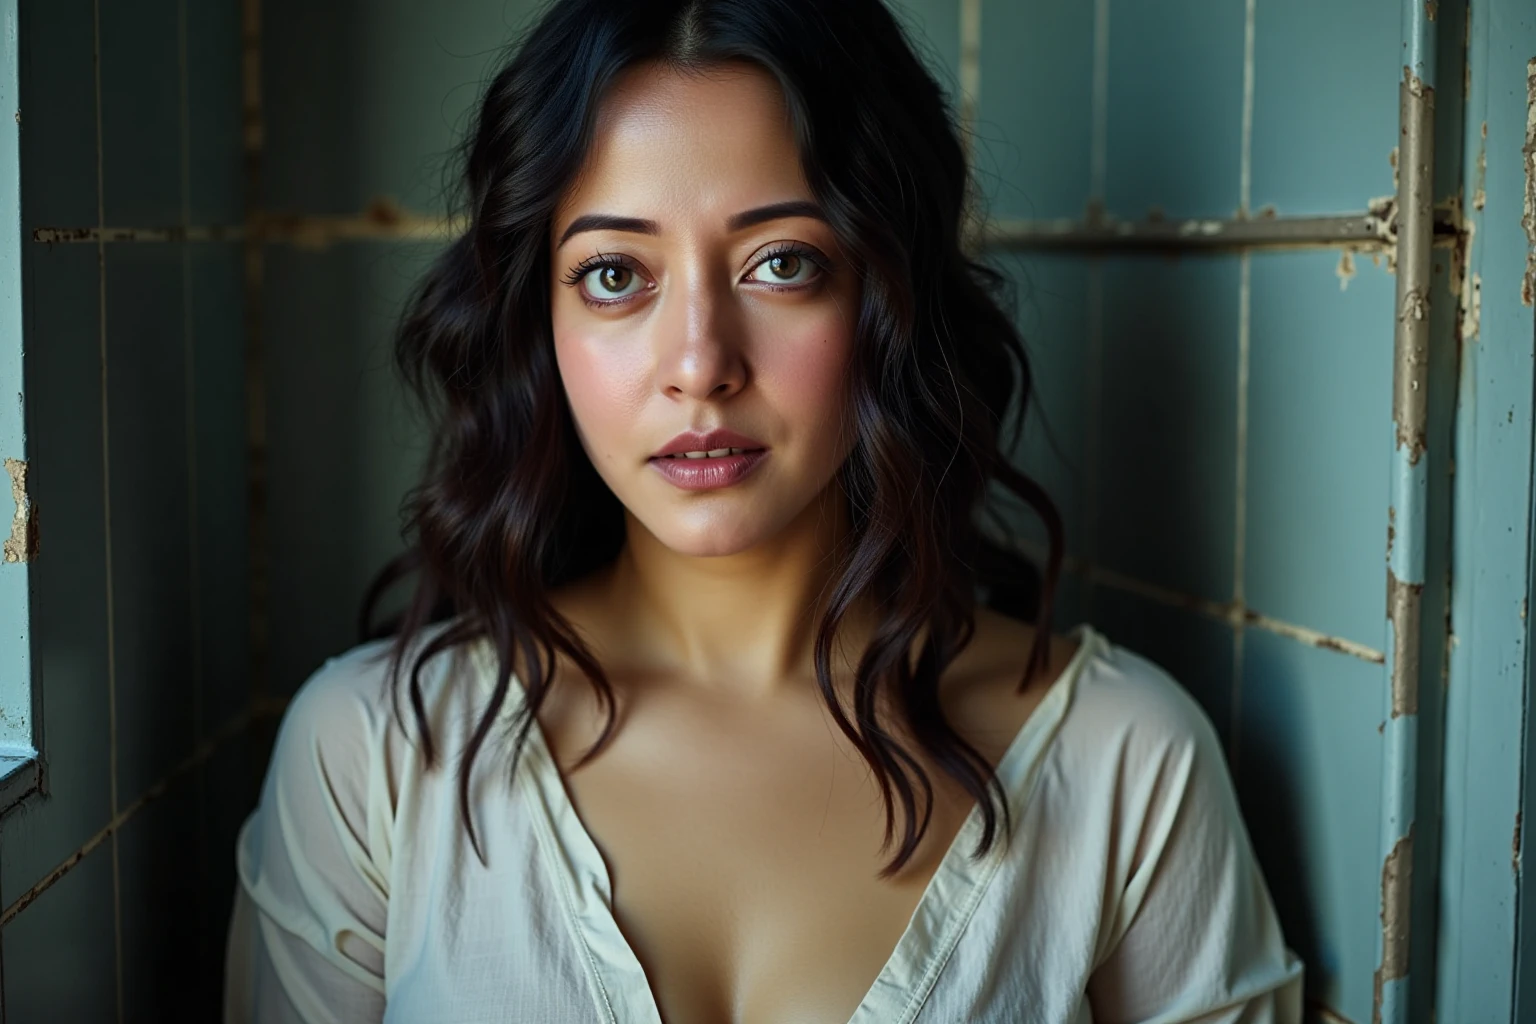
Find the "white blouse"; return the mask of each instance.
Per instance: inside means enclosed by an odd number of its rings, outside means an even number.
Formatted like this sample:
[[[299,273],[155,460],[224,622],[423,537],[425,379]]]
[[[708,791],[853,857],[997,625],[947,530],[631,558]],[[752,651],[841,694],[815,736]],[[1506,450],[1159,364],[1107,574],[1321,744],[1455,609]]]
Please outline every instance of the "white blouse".
[[[260,802],[239,836],[236,906],[228,944],[225,1024],[296,1022],[662,1024],[642,966],[616,924],[605,862],[580,821],[537,726],[514,774],[488,743],[475,762],[470,802],[486,857],[474,853],[459,814],[456,759],[485,703],[495,664],[486,644],[434,659],[422,676],[427,712],[444,759],[431,772],[393,714],[385,679],[384,645],[376,642],[331,660],[299,690],[280,729]],[[849,1024],[1195,1024],[1296,1024],[1301,1018],[1303,966],[1286,948],[1242,820],[1217,736],[1200,707],[1163,670],[1081,625],[1077,654],[1011,743],[997,769],[1014,810],[1015,834],[978,862],[971,855],[982,826],[974,807],[926,888],[903,934]]]

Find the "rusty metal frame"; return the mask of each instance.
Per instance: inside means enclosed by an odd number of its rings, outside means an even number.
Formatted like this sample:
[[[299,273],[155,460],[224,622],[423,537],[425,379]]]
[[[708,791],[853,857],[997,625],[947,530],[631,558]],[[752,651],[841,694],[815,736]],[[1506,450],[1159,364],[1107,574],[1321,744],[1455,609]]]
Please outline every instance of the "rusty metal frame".
[[[1428,465],[1426,460],[1432,287],[1435,40],[1431,13],[1420,0],[1404,0],[1402,25],[1405,64],[1400,89],[1400,119],[1393,405],[1394,435],[1388,529],[1387,615],[1390,635],[1387,651],[1388,692],[1384,731],[1381,830],[1380,928],[1372,1024],[1405,1024],[1409,1012],[1411,944],[1414,914],[1412,895],[1414,825],[1419,746],[1418,724],[1422,611],[1427,549]]]
[[[1257,250],[1342,249],[1364,252],[1395,250],[1398,240],[1398,208],[1395,196],[1376,202],[1365,212],[1344,215],[1309,217],[1203,218],[1199,219],[1128,221],[1099,218],[1095,220],[994,221],[981,228],[980,247],[1000,251],[1094,251],[1101,252],[1174,251],[1251,252]],[[1459,227],[1449,213],[1443,213],[1433,221],[1433,238],[1436,245],[1452,245],[1459,236]]]

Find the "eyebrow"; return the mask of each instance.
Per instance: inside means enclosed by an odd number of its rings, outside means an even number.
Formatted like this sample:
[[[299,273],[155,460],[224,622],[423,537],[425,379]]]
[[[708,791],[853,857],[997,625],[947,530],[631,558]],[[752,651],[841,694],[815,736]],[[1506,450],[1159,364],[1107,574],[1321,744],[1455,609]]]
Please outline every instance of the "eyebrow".
[[[791,200],[755,208],[732,215],[727,222],[727,229],[734,232],[775,220],[793,217],[808,217],[826,222],[827,218],[818,205],[807,200]],[[653,220],[605,214],[586,214],[574,219],[561,236],[558,245],[562,245],[575,235],[587,231],[606,230],[653,235],[660,235],[660,226]]]

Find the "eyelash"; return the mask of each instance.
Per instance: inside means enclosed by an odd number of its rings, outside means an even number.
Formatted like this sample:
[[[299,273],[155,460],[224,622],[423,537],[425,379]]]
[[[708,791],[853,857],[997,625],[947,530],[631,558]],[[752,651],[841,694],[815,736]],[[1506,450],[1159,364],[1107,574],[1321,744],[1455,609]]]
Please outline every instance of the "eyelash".
[[[628,302],[635,295],[606,300],[593,298],[580,288],[580,281],[593,271],[605,267],[623,268],[639,275],[640,269],[634,260],[620,254],[598,253],[581,261],[569,270],[561,282],[576,288],[582,301],[593,307],[612,307]],[[793,256],[806,260],[818,268],[823,275],[833,270],[826,257],[818,251],[802,243],[786,242],[771,249],[747,270],[747,274],[751,274],[764,264],[776,258]],[[774,291],[791,291],[807,287],[809,283],[789,285],[778,285],[768,282],[756,282]]]

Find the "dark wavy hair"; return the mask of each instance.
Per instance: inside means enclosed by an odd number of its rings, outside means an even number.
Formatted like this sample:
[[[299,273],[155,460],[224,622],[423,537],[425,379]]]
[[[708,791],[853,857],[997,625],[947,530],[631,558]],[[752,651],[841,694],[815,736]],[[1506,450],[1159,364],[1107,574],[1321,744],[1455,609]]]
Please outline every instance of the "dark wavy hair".
[[[397,342],[398,368],[430,414],[433,441],[422,481],[405,503],[407,550],[377,578],[364,604],[364,634],[394,635],[389,675],[397,715],[407,696],[428,765],[437,757],[424,704],[421,673],[429,659],[456,646],[486,638],[500,657],[494,687],[459,764],[459,806],[471,839],[479,847],[469,807],[470,766],[494,730],[517,667],[529,700],[512,719],[514,768],[563,657],[593,685],[609,719],[582,765],[607,745],[615,729],[614,693],[595,657],[551,603],[551,590],[613,561],[624,540],[623,512],[579,445],[553,353],[549,295],[551,218],[589,150],[597,108],[621,71],[648,61],[688,70],[747,61],[775,77],[787,103],[808,184],[861,278],[862,295],[846,398],[856,441],[838,476],[852,530],[837,562],[813,649],[819,688],[839,727],[867,761],[883,795],[888,850],[900,807],[901,843],[879,877],[895,874],[912,857],[932,818],[933,786],[921,764],[876,713],[885,691],[922,750],[985,808],[977,858],[990,849],[1009,807],[989,762],[948,724],[937,697],[940,677],[972,638],[979,590],[1006,611],[1041,624],[1022,667],[1020,689],[1046,665],[1063,526],[1050,499],[1006,457],[1025,415],[1031,378],[1000,275],[965,254],[969,184],[965,151],[944,95],[881,0],[560,0],[550,7],[489,85],[463,152],[463,210],[468,228],[438,258],[404,311]],[[1044,578],[984,530],[984,519],[1006,528],[988,487],[1034,508],[1050,540]],[[856,668],[851,709],[843,707],[831,681],[833,641],[849,612],[867,601],[878,622]],[[383,594],[405,579],[413,588],[406,608],[391,625],[372,628]]]

